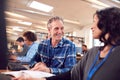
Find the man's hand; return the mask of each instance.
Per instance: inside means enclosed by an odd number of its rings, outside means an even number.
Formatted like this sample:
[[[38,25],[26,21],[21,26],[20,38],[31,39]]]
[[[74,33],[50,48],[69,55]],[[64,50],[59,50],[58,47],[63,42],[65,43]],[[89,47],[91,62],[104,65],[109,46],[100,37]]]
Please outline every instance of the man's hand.
[[[30,70],[36,70],[46,72],[50,73],[51,72],[49,68],[47,67],[45,63],[39,62],[40,63],[36,63],[35,66]]]

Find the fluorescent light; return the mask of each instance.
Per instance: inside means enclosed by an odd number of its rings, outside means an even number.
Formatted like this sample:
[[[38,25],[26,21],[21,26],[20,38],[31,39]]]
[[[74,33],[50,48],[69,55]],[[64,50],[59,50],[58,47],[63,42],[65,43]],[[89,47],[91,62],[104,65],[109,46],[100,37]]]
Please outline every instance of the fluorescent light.
[[[47,28],[41,27],[39,27],[40,29],[47,30]]]
[[[43,15],[47,16],[51,16],[50,15],[49,13],[41,12],[34,11],[30,10],[23,10],[22,8],[22,11],[29,12],[30,13]]]
[[[91,6],[97,8],[98,9],[102,9],[108,7],[110,7],[110,5],[106,4],[105,3],[98,0],[86,0],[86,1],[91,3]]]
[[[35,33],[35,30],[28,30],[30,31],[34,33]]]
[[[13,30],[23,32],[23,29],[21,29],[18,27],[13,27]]]
[[[4,18],[7,20],[13,21],[17,21],[17,22],[21,21],[21,20],[10,18]]]
[[[19,21],[18,23],[26,25],[30,25],[29,26],[33,24],[30,22]]]
[[[23,18],[27,18],[25,16],[14,13],[6,11],[4,12],[7,14],[13,16]]]
[[[120,0],[111,0],[117,3],[120,3]]]
[[[81,24],[77,21],[70,20],[66,19],[64,19],[64,21],[69,23],[78,24],[78,25]]]
[[[105,7],[94,4],[92,4],[92,7],[94,7],[98,9],[101,9],[105,8]]]
[[[106,7],[110,7],[110,6],[104,3],[97,0],[86,0],[92,3],[96,4],[100,6]]]
[[[7,33],[15,35],[17,35],[19,34],[11,31],[7,31]]]
[[[53,8],[53,7],[39,2],[35,1],[33,1],[29,6],[29,7],[40,10],[46,12],[50,12]]]
[[[33,26],[40,29],[47,30],[47,27],[38,26],[36,25],[37,26]]]
[[[47,24],[47,21],[39,21],[42,22],[40,23]]]

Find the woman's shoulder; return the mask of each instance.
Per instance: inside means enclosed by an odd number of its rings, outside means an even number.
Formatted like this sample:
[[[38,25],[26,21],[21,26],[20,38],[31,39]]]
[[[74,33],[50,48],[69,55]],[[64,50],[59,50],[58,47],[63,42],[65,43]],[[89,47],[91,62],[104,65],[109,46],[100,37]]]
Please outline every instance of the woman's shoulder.
[[[95,47],[90,48],[87,53],[92,54],[93,54],[97,53],[100,48],[99,46],[95,46]]]
[[[95,46],[89,49],[91,51],[99,50],[100,48],[100,46]]]

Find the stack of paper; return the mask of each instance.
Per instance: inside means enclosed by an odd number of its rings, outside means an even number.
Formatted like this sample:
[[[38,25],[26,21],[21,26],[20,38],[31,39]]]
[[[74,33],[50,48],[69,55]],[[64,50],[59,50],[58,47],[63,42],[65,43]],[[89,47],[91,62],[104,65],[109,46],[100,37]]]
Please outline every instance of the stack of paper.
[[[15,76],[15,77],[19,77],[23,75],[27,75],[33,78],[37,78],[46,77],[54,76],[54,74],[46,73],[47,72],[35,71],[27,70],[24,70],[20,71],[16,71],[4,72],[1,73],[5,74],[9,74]]]

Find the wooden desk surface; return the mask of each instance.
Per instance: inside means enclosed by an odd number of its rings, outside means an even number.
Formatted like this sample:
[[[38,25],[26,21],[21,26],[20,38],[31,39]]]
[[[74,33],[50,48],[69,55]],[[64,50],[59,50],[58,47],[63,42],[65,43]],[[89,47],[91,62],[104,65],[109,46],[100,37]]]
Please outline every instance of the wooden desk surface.
[[[2,72],[9,72],[11,70],[6,70],[8,69],[4,70],[0,70],[0,74]]]
[[[3,72],[10,72],[12,70],[4,69],[0,69],[0,73]],[[22,65],[25,67],[29,70],[29,66],[27,65]]]

